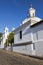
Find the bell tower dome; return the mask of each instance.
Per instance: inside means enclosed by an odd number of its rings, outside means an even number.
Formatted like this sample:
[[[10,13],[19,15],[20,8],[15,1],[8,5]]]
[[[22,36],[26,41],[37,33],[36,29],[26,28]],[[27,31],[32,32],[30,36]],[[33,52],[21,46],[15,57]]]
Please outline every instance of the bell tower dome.
[[[4,30],[4,36],[6,40],[8,35],[9,31],[8,33],[8,28],[6,26]]]
[[[32,6],[32,4],[30,4],[30,8],[28,12],[28,16],[31,17],[35,17],[35,10]]]
[[[5,26],[4,32],[7,33],[8,32],[8,28],[6,27]]]

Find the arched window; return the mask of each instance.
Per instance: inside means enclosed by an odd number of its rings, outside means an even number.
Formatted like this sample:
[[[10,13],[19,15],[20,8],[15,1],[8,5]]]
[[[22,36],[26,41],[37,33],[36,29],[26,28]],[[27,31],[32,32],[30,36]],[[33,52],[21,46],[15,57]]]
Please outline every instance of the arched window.
[[[22,31],[20,31],[20,39],[22,39]]]

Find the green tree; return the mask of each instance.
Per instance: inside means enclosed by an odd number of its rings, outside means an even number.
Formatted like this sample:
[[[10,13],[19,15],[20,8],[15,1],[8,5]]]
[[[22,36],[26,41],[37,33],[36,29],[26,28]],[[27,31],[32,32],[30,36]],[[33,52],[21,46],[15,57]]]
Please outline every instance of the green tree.
[[[7,38],[4,45],[5,47],[9,46],[8,39]]]
[[[0,39],[2,37],[3,33],[0,33]]]
[[[8,40],[7,40],[9,44],[10,42],[11,46],[13,42],[14,44],[14,32],[11,32],[8,37]]]
[[[11,32],[8,36],[5,43],[5,47],[9,46],[10,43],[12,47],[12,43],[14,43],[14,32]]]

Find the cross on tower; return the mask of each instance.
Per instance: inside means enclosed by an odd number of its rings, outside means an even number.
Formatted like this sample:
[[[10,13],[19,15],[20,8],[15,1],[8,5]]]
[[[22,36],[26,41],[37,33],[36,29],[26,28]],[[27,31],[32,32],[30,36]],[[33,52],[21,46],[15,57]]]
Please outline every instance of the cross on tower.
[[[30,8],[32,8],[32,4],[30,4]]]

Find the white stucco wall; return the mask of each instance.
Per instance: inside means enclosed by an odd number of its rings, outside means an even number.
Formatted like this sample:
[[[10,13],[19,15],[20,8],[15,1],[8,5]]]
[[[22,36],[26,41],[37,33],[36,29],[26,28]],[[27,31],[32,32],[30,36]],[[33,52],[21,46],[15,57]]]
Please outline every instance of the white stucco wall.
[[[41,56],[43,56],[43,41],[37,41],[35,44],[36,55]]]
[[[43,39],[43,24],[40,24],[36,26],[30,28],[29,23],[24,26],[20,28],[14,32],[14,44],[16,44],[26,42],[33,41],[34,42],[38,40]],[[20,39],[20,32],[22,29],[22,39]]]
[[[43,55],[43,23],[39,25],[32,28],[33,38],[35,45],[35,49],[36,55],[41,56]]]
[[[27,24],[28,25],[22,28],[23,38],[21,39],[19,39],[19,30],[22,30],[20,29],[17,31],[15,33],[15,38],[14,36],[15,43],[14,44],[18,43],[27,42],[28,40],[28,42],[32,40],[35,45],[35,50],[33,49],[33,45],[21,46],[17,46],[13,47],[13,51],[23,53],[27,54],[40,55],[40,56],[43,55],[43,23],[39,24],[39,25],[29,28],[29,25]],[[26,48],[26,49],[25,50],[25,48]]]
[[[34,42],[38,40],[43,40],[43,22],[42,24],[35,26],[30,29],[33,31],[31,31],[33,35],[33,38]]]
[[[23,46],[17,46],[13,47],[13,51],[25,54],[30,54],[28,55],[32,54],[32,51],[31,44]]]
[[[30,35],[31,29],[28,27],[30,27],[30,23],[28,22],[29,23],[25,24],[26,25],[19,28],[19,29],[14,32],[14,44],[16,44],[26,42],[31,41],[31,33]],[[20,39],[20,32],[22,29],[22,39]]]

